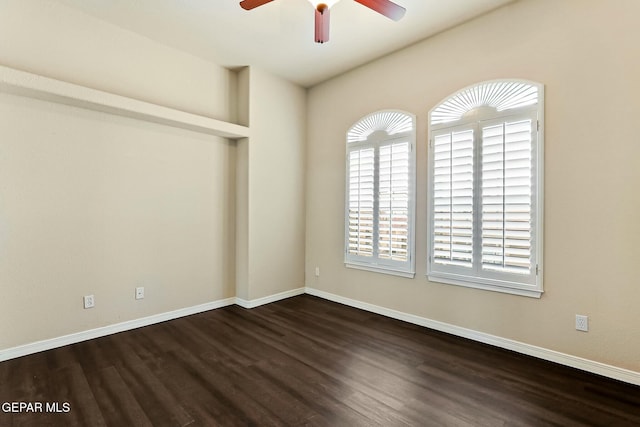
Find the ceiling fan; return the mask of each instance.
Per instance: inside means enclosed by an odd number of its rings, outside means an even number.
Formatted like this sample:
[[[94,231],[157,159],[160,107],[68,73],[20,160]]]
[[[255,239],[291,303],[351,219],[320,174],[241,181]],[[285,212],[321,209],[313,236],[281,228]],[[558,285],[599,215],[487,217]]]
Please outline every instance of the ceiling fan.
[[[330,15],[329,11],[331,6],[341,0],[327,0],[321,1],[309,0],[315,6],[315,42],[322,43],[329,41],[329,29]],[[406,11],[405,8],[389,0],[353,0],[395,21],[397,21],[403,17]],[[239,5],[246,10],[250,10],[270,2],[274,0],[242,0]]]

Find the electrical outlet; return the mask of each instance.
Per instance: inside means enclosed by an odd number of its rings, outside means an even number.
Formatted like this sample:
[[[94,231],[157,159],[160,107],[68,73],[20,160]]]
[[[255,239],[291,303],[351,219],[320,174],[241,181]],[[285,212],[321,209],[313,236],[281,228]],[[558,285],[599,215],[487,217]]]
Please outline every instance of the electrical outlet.
[[[95,302],[94,295],[88,295],[83,297],[84,308],[87,309],[92,308],[95,306]]]
[[[135,299],[137,300],[144,299],[144,287],[136,287],[135,290]]]
[[[576,315],[576,317],[575,326],[576,330],[581,331],[588,332],[589,329],[588,324],[588,316],[584,315]]]
[[[315,276],[318,277],[320,276],[320,271],[319,267],[315,267]]]

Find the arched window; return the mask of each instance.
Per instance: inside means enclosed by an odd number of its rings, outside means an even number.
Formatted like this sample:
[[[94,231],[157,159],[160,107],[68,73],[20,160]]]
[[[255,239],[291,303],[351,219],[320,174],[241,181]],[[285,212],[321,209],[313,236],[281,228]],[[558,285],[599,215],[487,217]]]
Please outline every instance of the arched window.
[[[543,110],[543,85],[526,81],[500,80],[481,83],[455,93],[433,109],[429,115],[429,255],[427,272],[429,280],[536,297],[542,294],[542,258]]]
[[[415,186],[415,116],[399,111],[379,111],[366,116],[352,126],[347,133],[346,156],[345,263],[347,267],[363,269],[409,277],[413,277],[415,273],[414,246]]]

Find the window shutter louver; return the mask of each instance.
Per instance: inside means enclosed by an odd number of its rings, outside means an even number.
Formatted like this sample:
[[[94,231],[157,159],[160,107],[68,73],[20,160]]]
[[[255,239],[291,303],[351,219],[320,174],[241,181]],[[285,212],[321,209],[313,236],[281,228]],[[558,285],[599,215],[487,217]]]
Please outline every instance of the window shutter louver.
[[[374,185],[375,157],[373,147],[350,152],[349,158],[349,202],[348,225],[348,252],[354,255],[371,257],[373,253],[374,231]]]
[[[379,171],[379,198],[378,205],[379,235],[378,239],[379,253],[380,258],[402,261],[408,261],[409,204],[410,190],[409,184],[410,164],[409,160],[410,146],[408,142],[380,146]]]
[[[473,129],[464,131],[443,133],[435,136],[434,141],[434,193],[433,197],[434,221],[434,262],[441,264],[454,265],[471,268],[473,260],[473,144]]]
[[[482,269],[512,273],[529,274],[531,270],[532,203],[532,119],[513,122],[507,122],[482,127]]]

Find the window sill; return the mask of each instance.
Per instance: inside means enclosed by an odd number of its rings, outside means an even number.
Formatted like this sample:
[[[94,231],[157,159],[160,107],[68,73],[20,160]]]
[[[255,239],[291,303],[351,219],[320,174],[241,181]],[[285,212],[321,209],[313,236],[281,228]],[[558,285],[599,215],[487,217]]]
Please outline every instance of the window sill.
[[[407,278],[415,278],[415,272],[404,271],[380,266],[365,265],[350,263],[345,263],[345,266],[348,268],[367,271],[385,274],[397,276]]]
[[[494,284],[487,284],[475,282],[460,280],[438,276],[439,275],[430,275],[426,275],[429,281],[436,283],[441,283],[471,288],[491,291],[504,293],[528,297],[540,299],[544,290],[536,289],[531,289],[519,288]]]

